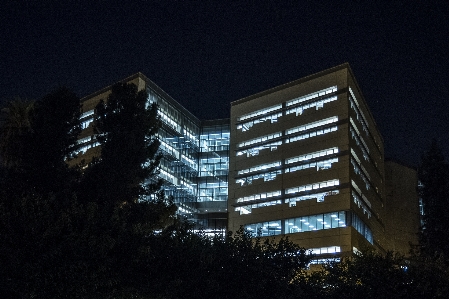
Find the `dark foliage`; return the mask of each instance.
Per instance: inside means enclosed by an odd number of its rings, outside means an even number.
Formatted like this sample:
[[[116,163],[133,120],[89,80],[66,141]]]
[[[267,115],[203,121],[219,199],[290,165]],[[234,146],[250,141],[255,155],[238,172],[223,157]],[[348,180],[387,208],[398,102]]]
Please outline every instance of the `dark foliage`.
[[[391,252],[380,254],[369,250],[349,258],[345,258],[340,262],[332,262],[325,264],[322,270],[311,274],[307,283],[314,294],[320,298],[419,298],[423,297],[430,298],[446,298],[449,284],[448,267],[439,261],[414,257],[407,259]]]
[[[94,160],[84,174],[85,189],[87,198],[96,198],[100,201],[116,203],[135,202],[140,199],[145,200],[147,196],[159,191],[160,183],[148,180],[155,172],[161,158],[157,153],[159,142],[155,136],[160,125],[159,119],[157,115],[157,106],[154,104],[147,107],[147,93],[143,91],[137,91],[137,87],[133,84],[117,84],[112,87],[111,93],[106,101],[101,101],[96,108],[94,127],[97,135],[97,139],[101,145],[101,157]]]
[[[408,274],[405,270],[406,265],[403,258],[395,255],[390,252],[385,255],[377,254],[369,251],[362,254],[364,255],[357,255],[350,259],[345,259],[339,263],[331,263],[325,267],[326,275],[324,276],[328,287],[323,289],[326,296],[332,297],[353,298],[409,298],[410,295],[407,288],[409,279]]]
[[[305,277],[304,269],[312,257],[306,250],[284,238],[263,240],[252,238],[247,232],[240,230],[234,234],[230,233],[226,236],[218,236],[211,238],[204,235],[192,233],[185,225],[181,225],[168,228],[159,235],[153,235],[153,259],[149,261],[153,269],[145,282],[140,280],[140,285],[147,287],[148,297],[160,295],[164,298],[294,298],[296,291],[300,289],[299,277]]]
[[[99,109],[97,124],[103,149],[102,156],[83,174],[78,167],[69,168],[66,162],[76,148],[76,139],[79,133],[79,99],[65,88],[59,89],[33,104],[12,102],[2,111],[0,189],[0,294],[8,294],[13,297],[34,298],[86,297],[97,298],[120,297],[134,287],[131,268],[145,257],[149,247],[149,237],[156,228],[162,228],[171,222],[175,208],[158,188],[159,182],[150,181],[158,164],[156,153],[158,144],[153,138],[159,124],[156,107],[145,108],[146,93],[138,93],[134,85],[115,86],[110,97],[111,107],[104,104]],[[120,107],[121,118],[114,118],[117,111],[114,107]]]

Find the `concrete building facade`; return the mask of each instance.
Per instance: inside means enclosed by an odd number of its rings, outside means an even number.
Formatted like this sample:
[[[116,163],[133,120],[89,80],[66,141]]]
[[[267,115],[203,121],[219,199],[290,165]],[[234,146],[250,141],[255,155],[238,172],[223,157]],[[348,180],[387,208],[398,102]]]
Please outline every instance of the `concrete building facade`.
[[[231,103],[231,131],[228,210],[229,214],[229,230],[235,230],[242,226],[249,230],[256,236],[288,235],[291,240],[320,254],[350,254],[355,250],[370,246],[383,252],[388,249],[385,236],[384,150],[381,136],[348,64],[343,65],[297,80]]]

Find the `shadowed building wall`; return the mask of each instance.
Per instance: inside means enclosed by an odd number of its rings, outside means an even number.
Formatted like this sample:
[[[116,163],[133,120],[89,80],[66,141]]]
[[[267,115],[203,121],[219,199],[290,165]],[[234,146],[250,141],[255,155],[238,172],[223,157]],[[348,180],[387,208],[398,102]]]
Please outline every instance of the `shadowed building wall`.
[[[386,236],[389,243],[389,249],[404,255],[410,254],[411,245],[417,245],[419,240],[420,219],[419,206],[419,200],[417,192],[418,182],[417,175],[417,171],[413,168],[388,159],[385,163],[386,189],[386,197],[387,201],[386,208],[387,215],[386,230]]]

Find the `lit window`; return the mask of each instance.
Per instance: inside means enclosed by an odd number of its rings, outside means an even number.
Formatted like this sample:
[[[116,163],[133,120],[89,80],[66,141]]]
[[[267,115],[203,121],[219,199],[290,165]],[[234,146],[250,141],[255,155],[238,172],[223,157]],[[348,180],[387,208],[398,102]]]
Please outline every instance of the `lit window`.
[[[298,104],[302,102],[308,101],[321,96],[332,93],[337,91],[337,86],[334,86],[327,88],[301,97],[299,97],[294,99],[287,102],[286,101],[286,105],[287,107],[293,105]]]
[[[331,180],[322,182],[305,185],[291,188],[287,188],[285,191],[286,194],[292,194],[297,193],[302,191],[307,190],[319,189],[327,187],[331,187],[339,185],[339,181],[338,179],[335,179]]]

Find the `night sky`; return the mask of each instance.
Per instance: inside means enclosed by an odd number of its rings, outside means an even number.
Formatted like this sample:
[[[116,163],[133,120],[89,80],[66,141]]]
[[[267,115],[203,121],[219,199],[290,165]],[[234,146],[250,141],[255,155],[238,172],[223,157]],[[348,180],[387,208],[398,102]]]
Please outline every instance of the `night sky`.
[[[38,99],[59,85],[66,85],[82,97],[139,71],[143,73],[175,99],[201,119],[229,118],[230,102],[343,63],[349,62],[384,139],[386,156],[414,166],[419,164],[421,153],[429,147],[432,138],[438,139],[448,161],[449,157],[449,75],[449,1],[206,1],[19,1],[7,1],[0,5],[0,100],[4,101],[18,96],[30,99]]]

